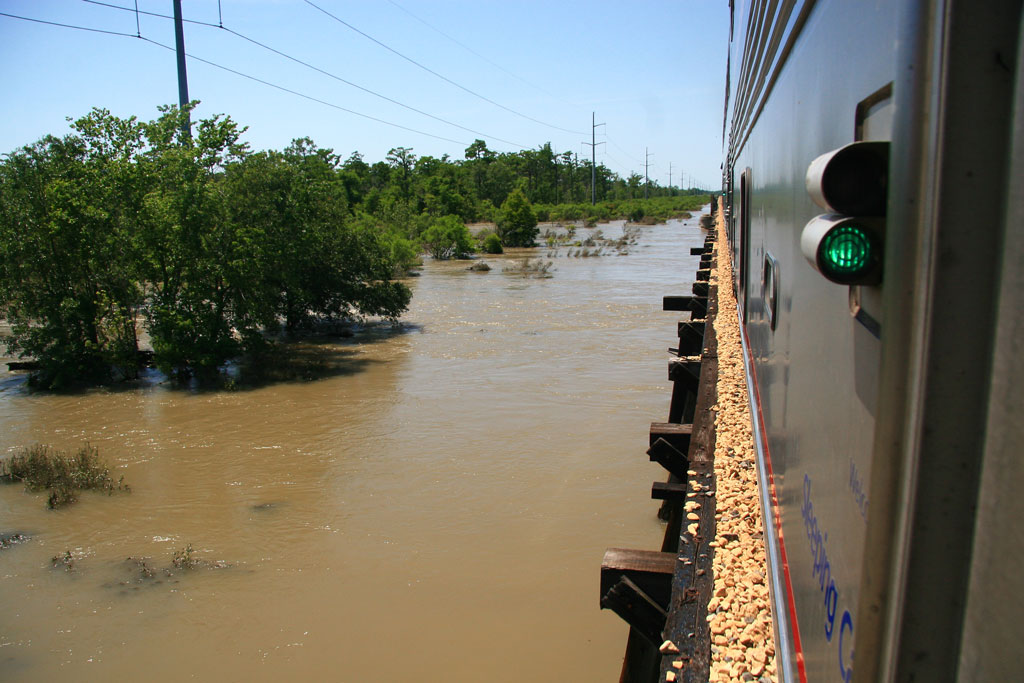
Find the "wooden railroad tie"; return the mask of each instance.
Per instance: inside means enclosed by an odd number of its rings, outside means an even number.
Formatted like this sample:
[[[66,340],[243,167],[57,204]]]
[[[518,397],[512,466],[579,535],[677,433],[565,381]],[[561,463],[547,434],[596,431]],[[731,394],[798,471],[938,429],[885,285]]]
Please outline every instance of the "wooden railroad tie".
[[[654,482],[652,485],[651,498],[657,500],[662,500],[675,503],[680,503],[684,502],[689,489],[687,483],[677,482]]]
[[[668,379],[673,382],[682,381],[688,384],[692,382],[695,388],[700,378],[701,366],[701,359],[696,356],[691,356],[670,359],[668,365]]]
[[[699,388],[697,379],[691,382],[679,381],[673,382],[668,421],[674,423],[692,423],[696,412],[696,407]]]
[[[682,321],[678,323],[677,329],[679,340],[678,356],[697,356],[701,354],[703,350],[703,343],[705,324],[703,320]]]
[[[668,379],[673,382],[668,422],[676,423],[692,423],[695,414],[697,399],[700,389],[701,361],[700,357],[677,357],[669,360]]]
[[[609,548],[604,555],[601,568],[601,591],[600,604],[603,609],[611,609],[654,645],[660,644],[671,593],[671,583],[677,559],[677,554],[653,551],[613,548]]]
[[[690,311],[694,319],[702,318],[706,315],[708,306],[706,297],[687,295],[672,295],[663,297],[663,311]]]
[[[707,298],[709,291],[710,287],[709,282],[705,281],[695,281],[692,286],[692,290],[694,295],[700,297]]]
[[[673,423],[653,422],[650,427],[649,446],[653,446],[659,439],[664,439],[672,446],[682,453],[687,453],[693,428],[693,424],[681,424]]]
[[[685,481],[689,467],[689,460],[686,451],[681,451],[675,447],[664,438],[657,438],[647,451],[650,460],[659,464],[670,473]]]
[[[691,247],[690,252],[690,256],[699,256],[705,254],[705,247]]]
[[[711,272],[709,268],[702,268],[697,270],[695,278],[698,281],[709,281]]]

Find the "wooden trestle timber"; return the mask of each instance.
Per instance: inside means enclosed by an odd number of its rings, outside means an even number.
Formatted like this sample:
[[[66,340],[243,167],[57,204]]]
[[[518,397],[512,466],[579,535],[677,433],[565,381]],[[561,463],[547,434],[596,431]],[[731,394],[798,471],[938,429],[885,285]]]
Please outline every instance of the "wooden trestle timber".
[[[601,567],[601,607],[613,610],[630,625],[620,683],[635,683],[671,680],[705,683],[709,678],[711,637],[706,614],[713,587],[711,542],[715,537],[715,474],[712,461],[715,441],[715,420],[711,409],[716,405],[717,349],[713,322],[717,311],[717,285],[708,284],[710,271],[716,266],[715,232],[709,233],[702,248],[691,248],[691,254],[702,256],[692,295],[664,297],[663,310],[690,312],[689,319],[678,322],[679,347],[670,349],[668,376],[673,385],[668,421],[651,423],[648,456],[668,471],[667,482],[653,482],[651,498],[663,501],[658,515],[668,522],[661,551],[608,549]]]

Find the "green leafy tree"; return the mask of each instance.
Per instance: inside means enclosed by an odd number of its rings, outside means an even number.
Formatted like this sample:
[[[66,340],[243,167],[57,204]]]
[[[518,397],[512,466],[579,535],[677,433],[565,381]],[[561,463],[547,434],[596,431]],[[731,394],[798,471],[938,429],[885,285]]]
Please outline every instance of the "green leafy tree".
[[[0,166],[0,309],[13,327],[8,348],[23,357],[35,357],[42,369],[32,378],[43,386],[57,388],[81,381],[93,382],[135,375],[137,364],[136,318],[143,298],[136,271],[136,218],[148,185],[136,164],[143,142],[141,127],[134,119],[118,119],[105,110],[97,109],[72,124],[73,133],[62,138],[50,136],[8,155]]]
[[[502,243],[506,246],[515,247],[529,247],[534,246],[536,237],[539,232],[536,216],[524,193],[518,188],[510,193],[501,207],[497,223],[497,231]]]
[[[284,152],[260,152],[228,167],[225,182],[225,194],[229,203],[228,219],[238,237],[254,246],[243,251],[255,266],[256,280],[247,283],[246,296],[235,303],[236,325],[251,325],[254,331],[275,327],[280,320],[289,332],[322,318],[345,318],[365,314],[397,317],[407,306],[410,297],[406,287],[389,281],[405,254],[396,251],[400,245],[371,226],[351,219],[335,155],[304,138],[293,142]]]
[[[400,190],[402,198],[408,200],[411,194],[413,171],[416,161],[416,155],[412,153],[412,148],[399,147],[391,149],[388,153],[386,158],[392,170],[392,178]]]
[[[472,237],[467,227],[457,216],[450,215],[444,216],[433,223],[422,235],[423,244],[426,249],[435,259],[444,260],[453,258],[460,259],[468,258],[474,251]]]
[[[239,140],[243,130],[229,118],[218,116],[198,122],[194,136],[185,135],[190,108],[162,107],[163,116],[143,126],[149,146],[143,161],[148,174],[154,178],[154,188],[147,196],[140,219],[143,229],[146,280],[151,292],[147,328],[151,336],[158,366],[164,371],[181,377],[196,373],[207,376],[257,338],[253,322],[236,313],[246,308],[235,306],[258,276],[258,259],[253,258],[254,240],[234,231],[236,225],[227,220],[223,178],[224,167],[245,157],[248,148]]]

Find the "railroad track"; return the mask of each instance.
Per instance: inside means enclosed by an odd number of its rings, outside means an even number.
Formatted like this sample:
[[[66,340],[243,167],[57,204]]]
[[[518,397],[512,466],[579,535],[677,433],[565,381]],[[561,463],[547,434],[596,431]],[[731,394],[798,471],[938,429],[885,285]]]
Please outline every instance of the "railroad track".
[[[773,680],[774,652],[750,422],[739,337],[727,249],[720,255],[715,245],[723,238],[720,207],[711,214],[716,220],[702,247],[691,251],[702,256],[691,295],[664,297],[664,310],[689,312],[689,319],[678,322],[678,347],[672,349],[667,374],[673,386],[668,421],[651,423],[647,455],[669,472],[667,480],[652,483],[651,498],[663,501],[658,515],[667,523],[661,550],[608,549],[601,567],[601,607],[613,610],[630,625],[620,682],[663,681]],[[719,318],[719,307],[727,313]]]

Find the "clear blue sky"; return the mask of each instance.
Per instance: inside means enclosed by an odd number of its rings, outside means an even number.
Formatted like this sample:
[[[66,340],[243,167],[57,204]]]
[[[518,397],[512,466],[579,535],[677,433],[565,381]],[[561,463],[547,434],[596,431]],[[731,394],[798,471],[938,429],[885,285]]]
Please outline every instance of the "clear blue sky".
[[[369,163],[383,159],[391,147],[411,147],[415,154],[463,158],[464,148],[477,137],[499,152],[550,144],[557,150],[589,156],[591,113],[596,111],[598,159],[621,176],[644,171],[645,149],[650,152],[650,176],[661,184],[681,185],[682,174],[708,187],[718,187],[728,23],[727,0],[585,0],[311,0],[320,8],[460,86],[516,112],[509,112],[441,79],[375,43],[302,0],[219,0],[224,27],[332,74],[326,76],[219,28],[218,0],[182,0],[184,18],[215,25],[185,24],[190,98],[202,100],[196,117],[225,113],[249,129],[244,138],[255,149],[282,149],[293,138],[305,136],[345,157],[358,150]],[[135,0],[102,0],[132,10],[128,12],[79,0],[0,0],[0,12],[128,34],[132,37],[87,32],[0,16],[0,154],[68,128],[64,117],[79,117],[97,105],[124,117],[156,118],[158,105],[178,103],[175,54],[136,37]],[[335,105],[448,140],[389,126],[224,71],[195,59],[201,58]],[[174,47],[173,21],[140,14],[138,25],[143,38]],[[475,132],[470,132],[401,107],[347,85],[340,78]],[[171,15],[172,0],[138,0],[139,11]]]

